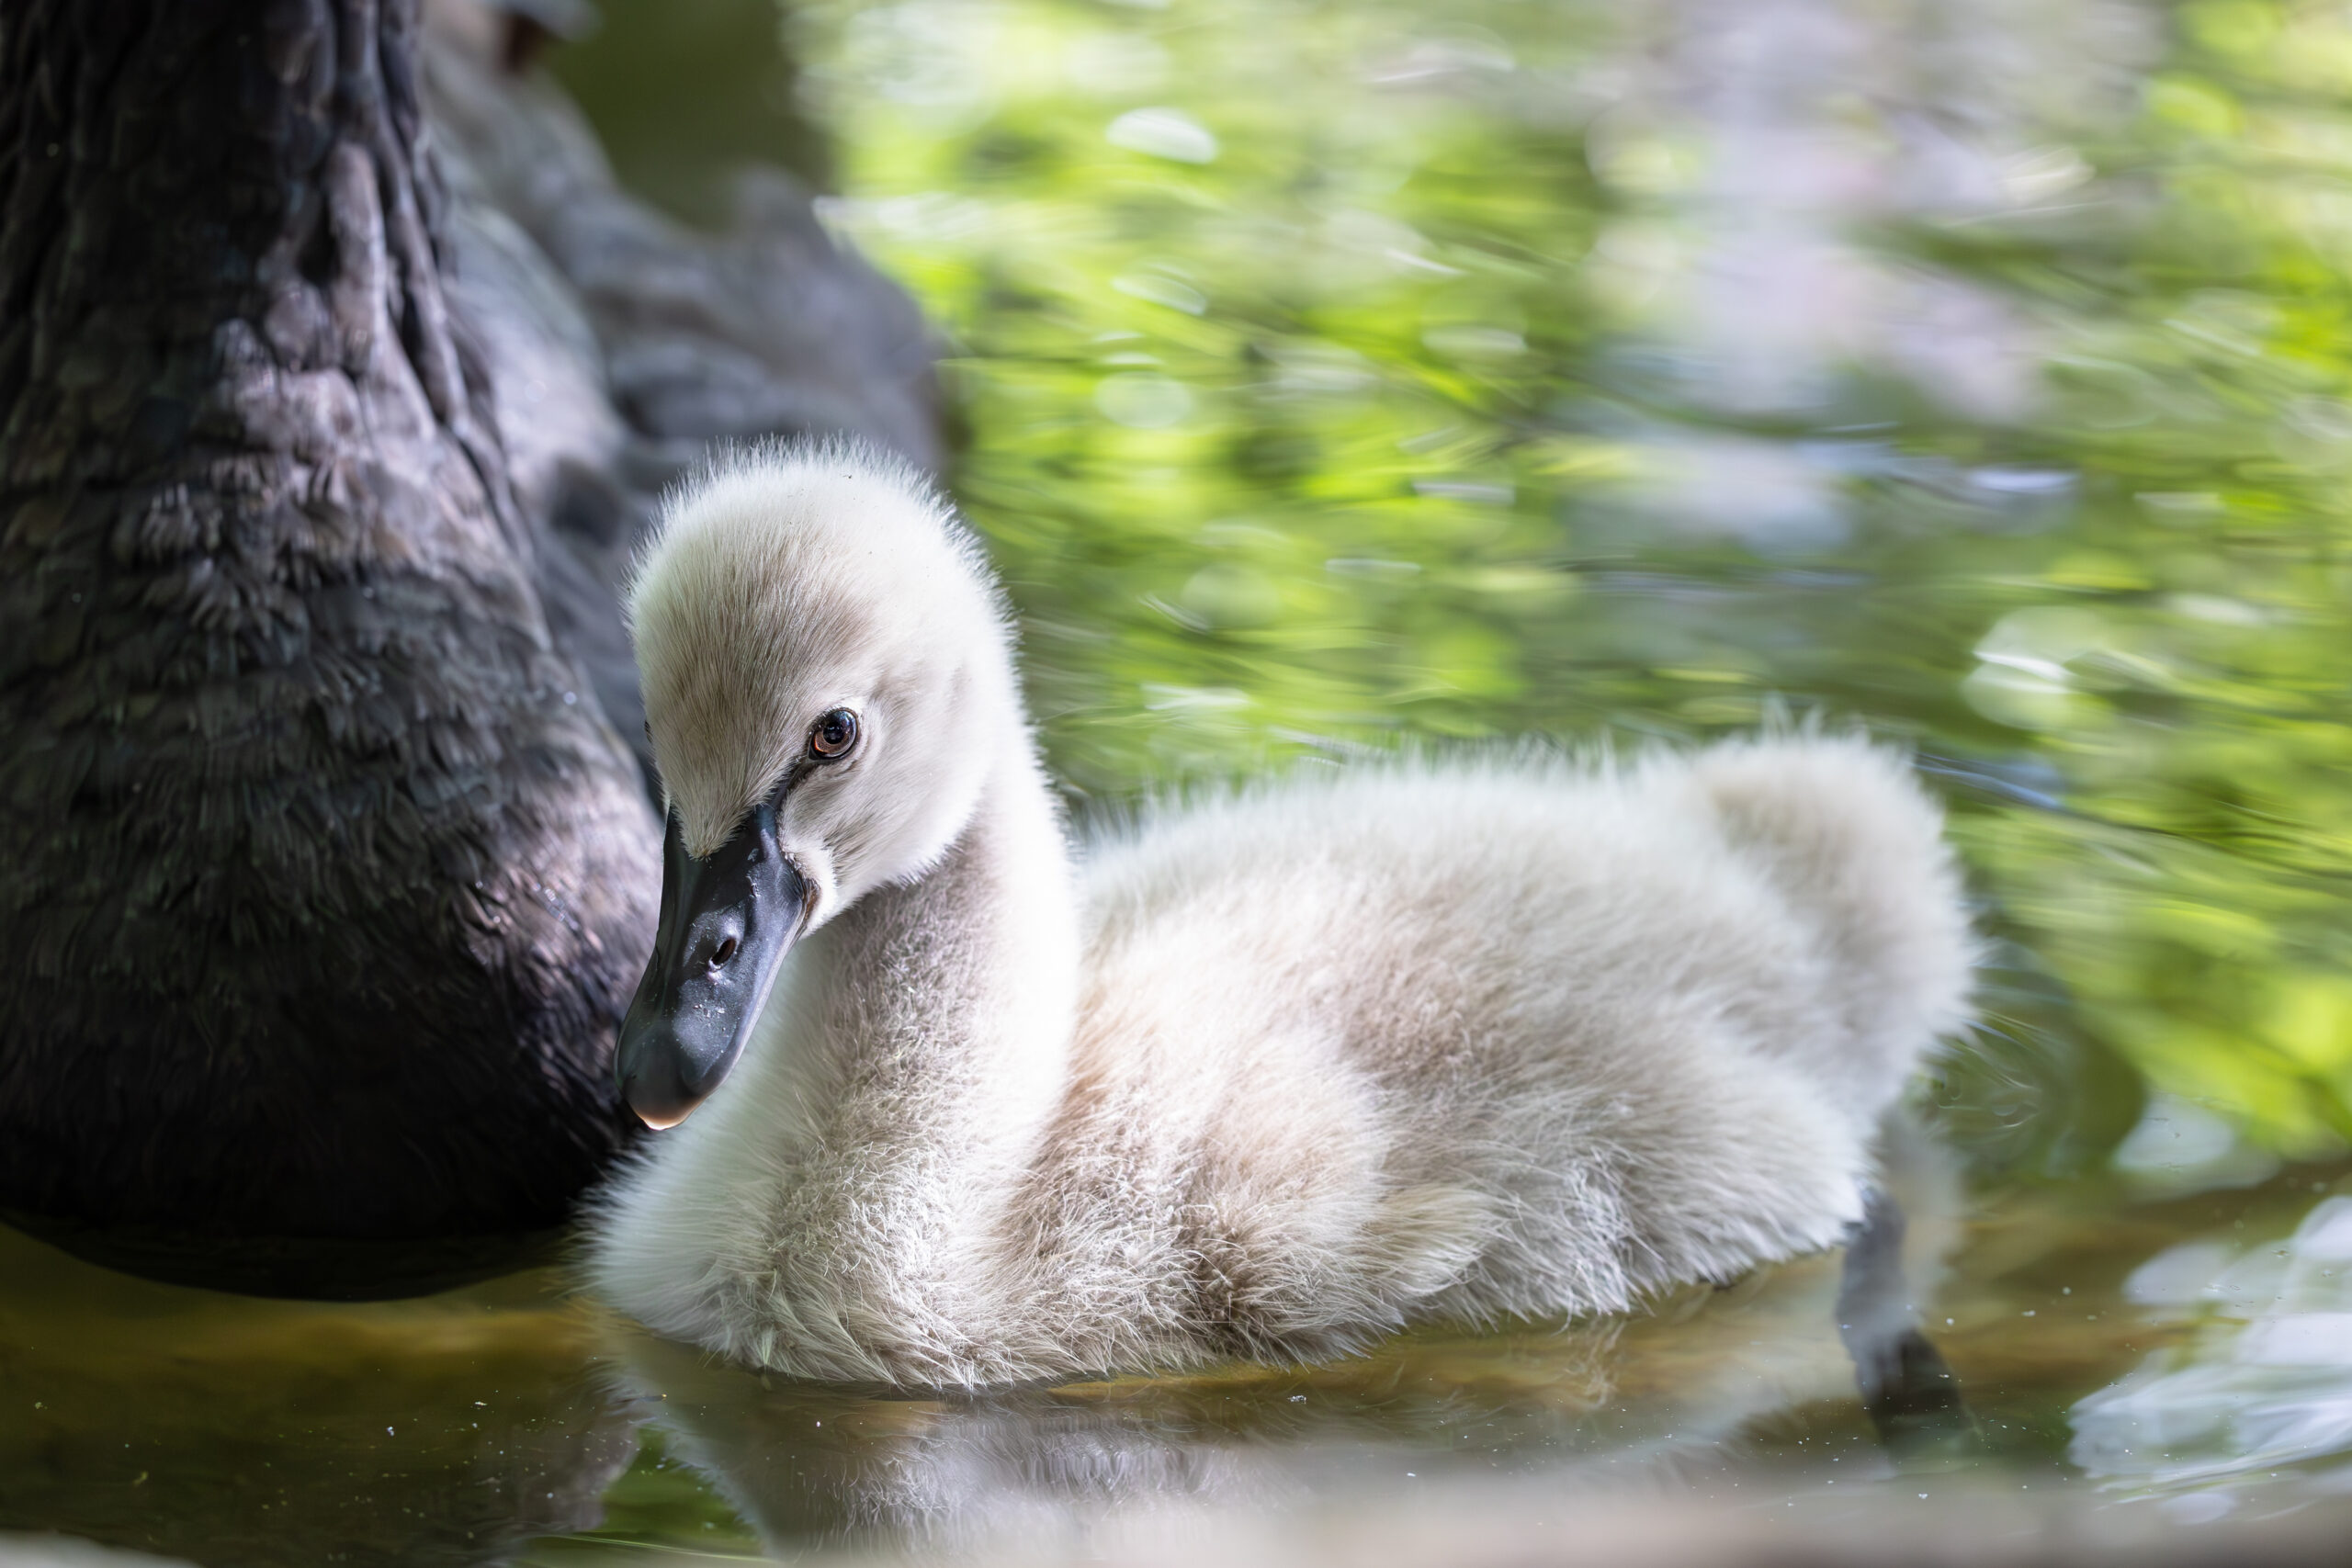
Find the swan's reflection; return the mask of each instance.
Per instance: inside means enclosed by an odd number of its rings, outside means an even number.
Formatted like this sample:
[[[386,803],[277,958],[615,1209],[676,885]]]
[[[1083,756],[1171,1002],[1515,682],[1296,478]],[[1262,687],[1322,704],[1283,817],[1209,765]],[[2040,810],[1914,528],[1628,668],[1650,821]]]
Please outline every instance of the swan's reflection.
[[[2075,1408],[2072,1461],[2095,1475],[2156,1491],[2188,1491],[2269,1478],[2283,1467],[2318,1468],[2335,1486],[2352,1482],[2352,1464],[2341,1458],[2352,1450],[2352,1198],[2334,1197],[2314,1205],[2290,1237],[2246,1246],[2214,1240],[2183,1242],[2145,1263],[2126,1284],[2126,1295],[2153,1316],[2196,1320],[2199,1331],[2188,1344],[2154,1355],[2137,1371],[2081,1401]]]
[[[1170,1523],[1317,1497],[1381,1495],[1461,1474],[1539,1473],[1564,1491],[1678,1488],[1737,1462],[1736,1436],[1759,1417],[1817,1403],[1855,1401],[1859,1357],[1879,1395],[1920,1400],[1913,1301],[1953,1235],[1945,1194],[1926,1200],[1927,1222],[1874,1230],[1854,1252],[1804,1258],[1723,1288],[1692,1288],[1644,1315],[1568,1325],[1523,1325],[1491,1334],[1430,1332],[1404,1337],[1361,1359],[1312,1368],[1233,1367],[1200,1376],[1126,1379],[967,1396],[912,1397],[801,1383],[734,1367],[616,1323],[604,1342],[620,1392],[640,1403],[673,1454],[698,1470],[775,1551],[849,1539],[957,1547],[1016,1540],[1067,1547],[1108,1516],[1148,1512]],[[1958,1411],[1938,1360],[1928,1406]],[[1949,1180],[1940,1167],[1910,1170],[1912,1189]]]
[[[9,1229],[0,1232],[0,1532],[60,1533],[220,1568],[342,1562],[458,1565],[502,1561],[530,1537],[594,1524],[604,1488],[636,1450],[628,1413],[604,1396],[590,1370],[590,1326],[546,1271],[410,1302],[350,1304],[254,1300],[142,1281],[79,1262]]]

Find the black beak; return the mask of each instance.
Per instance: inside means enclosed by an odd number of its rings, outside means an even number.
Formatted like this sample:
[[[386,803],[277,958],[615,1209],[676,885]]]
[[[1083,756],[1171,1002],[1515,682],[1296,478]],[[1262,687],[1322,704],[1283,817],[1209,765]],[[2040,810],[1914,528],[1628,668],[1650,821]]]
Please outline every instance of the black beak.
[[[712,1091],[735,1063],[763,1007],[783,959],[801,933],[807,911],[808,886],[777,845],[774,802],[762,804],[745,829],[705,860],[688,855],[675,815],[667,823],[659,928],[654,953],[620,1031],[616,1066],[621,1095],[641,1119],[655,1129],[675,1125]]]

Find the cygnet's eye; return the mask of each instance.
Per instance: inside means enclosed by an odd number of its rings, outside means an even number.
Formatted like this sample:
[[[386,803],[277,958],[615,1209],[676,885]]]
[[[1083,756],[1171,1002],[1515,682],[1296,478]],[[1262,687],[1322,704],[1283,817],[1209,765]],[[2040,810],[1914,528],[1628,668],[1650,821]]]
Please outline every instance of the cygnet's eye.
[[[858,734],[858,721],[855,714],[845,708],[837,708],[823,715],[811,728],[808,744],[809,755],[819,761],[834,761],[846,754],[854,744]]]

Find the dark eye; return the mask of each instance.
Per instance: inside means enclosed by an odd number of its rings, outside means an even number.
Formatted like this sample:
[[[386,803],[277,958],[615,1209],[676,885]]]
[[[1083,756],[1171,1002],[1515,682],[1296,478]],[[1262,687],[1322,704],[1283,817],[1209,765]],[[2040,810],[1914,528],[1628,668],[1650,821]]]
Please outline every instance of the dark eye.
[[[819,761],[831,761],[842,757],[854,746],[858,733],[858,722],[855,713],[844,708],[837,708],[823,715],[811,728],[808,741],[808,753]]]

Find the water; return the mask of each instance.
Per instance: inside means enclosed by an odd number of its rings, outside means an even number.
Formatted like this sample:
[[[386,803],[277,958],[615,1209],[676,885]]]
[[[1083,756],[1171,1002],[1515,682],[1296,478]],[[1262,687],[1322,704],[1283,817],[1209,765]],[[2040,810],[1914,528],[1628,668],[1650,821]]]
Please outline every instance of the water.
[[[936,1399],[797,1384],[722,1365],[608,1318],[550,1269],[412,1303],[354,1304],[259,1303],[125,1279],[0,1235],[0,1331],[8,1406],[0,1426],[0,1528],[55,1529],[205,1563],[604,1562],[622,1545],[651,1552],[744,1554],[840,1542],[1072,1544],[1104,1521],[1142,1517],[1168,1525],[1490,1485],[1562,1505],[1628,1495],[1807,1509],[1994,1484],[2122,1506],[2154,1498],[2191,1520],[2302,1504],[2351,1483],[2352,1167],[2303,1167],[2247,1188],[2164,1199],[2016,1189],[1958,1205],[1954,1169],[1915,1145],[1896,1183],[1914,1205],[1905,1272],[1966,1410],[1908,1424],[1866,1414],[1838,1325],[1857,1304],[1840,1257],[1806,1258],[1723,1289],[1692,1287],[1629,1319],[1476,1335],[1427,1330],[1352,1361]]]
[[[1051,758],[1078,798],[1408,741],[1543,733],[1573,744],[1703,735],[1812,713],[1911,740],[1945,788],[1998,953],[1984,1038],[1947,1075],[1942,1095],[1980,1175],[2066,1177],[2101,1166],[2154,1091],[2219,1112],[2262,1150],[2322,1156],[2352,1128],[2346,724],[2346,21],[2312,6],[1660,0],[1640,5],[1179,0],[1161,9],[1048,0],[908,0],[797,11],[807,89],[838,133],[845,194],[831,213],[913,287],[945,329],[971,438],[956,482],[1012,585]]]
[[[57,1529],[203,1562],[597,1562],[644,1551],[743,1554],[835,1540],[1081,1547],[1117,1522],[1408,1508],[1416,1496],[1711,1501],[1757,1519],[1871,1500],[2051,1496],[2172,1526],[2279,1513],[2352,1489],[2352,17],[2333,6],[2062,0],[834,0],[789,17],[800,107],[778,108],[786,60],[743,46],[745,5],[704,0],[726,69],[639,71],[641,8],[560,65],[637,174],[694,218],[718,202],[678,171],[750,149],[835,179],[828,217],[907,282],[942,326],[966,440],[954,483],[1009,579],[1049,755],[1079,810],[1183,779],[1520,733],[1623,747],[1818,715],[1908,740],[1948,800],[1990,946],[1980,1030],[1926,1075],[1894,1157],[1909,1224],[1903,1261],[1860,1304],[1920,1332],[1951,1376],[1867,1407],[1841,1328],[1860,1299],[1843,1257],[1809,1258],[1621,1322],[1413,1336],[1352,1362],[933,1400],[796,1386],[714,1364],[611,1321],[550,1268],[408,1303],[268,1304],[126,1280],[0,1233],[0,1529]],[[831,165],[795,130],[802,115],[831,135]]]

